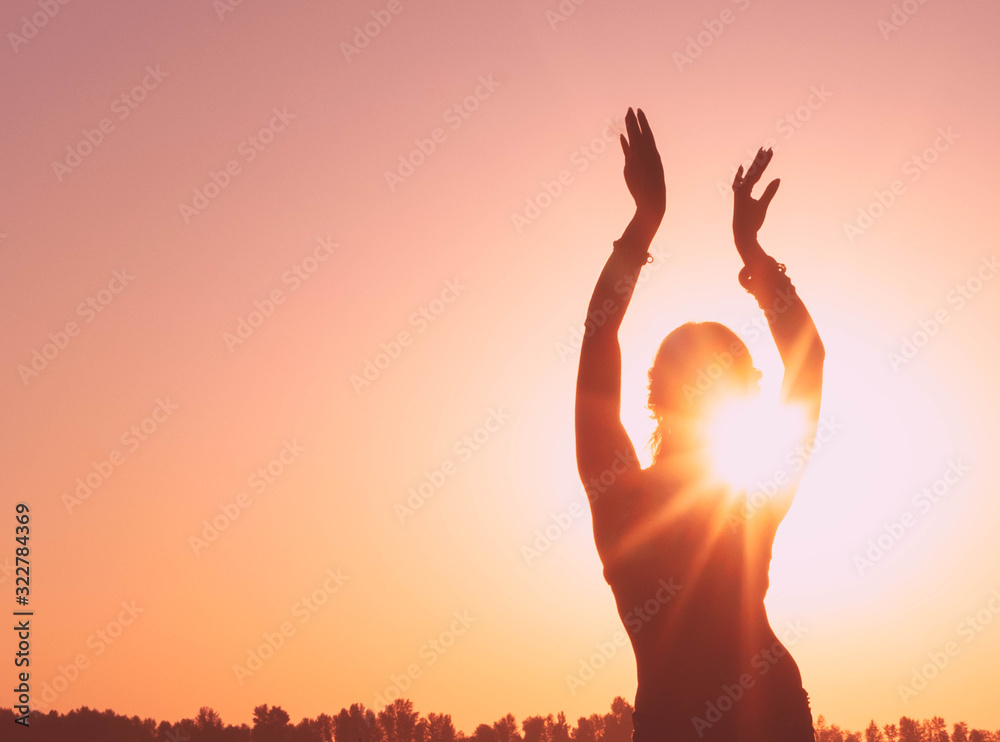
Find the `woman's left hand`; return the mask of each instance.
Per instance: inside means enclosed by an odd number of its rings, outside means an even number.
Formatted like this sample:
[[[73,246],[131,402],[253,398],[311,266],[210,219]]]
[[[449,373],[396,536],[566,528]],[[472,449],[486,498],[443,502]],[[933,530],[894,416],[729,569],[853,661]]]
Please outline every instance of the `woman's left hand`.
[[[733,231],[738,247],[742,242],[755,241],[758,232],[764,221],[768,207],[776,192],[780,183],[780,178],[770,182],[759,199],[754,199],[751,194],[754,185],[759,181],[773,154],[771,149],[765,150],[761,148],[744,176],[742,164],[737,172],[732,185],[734,193]]]

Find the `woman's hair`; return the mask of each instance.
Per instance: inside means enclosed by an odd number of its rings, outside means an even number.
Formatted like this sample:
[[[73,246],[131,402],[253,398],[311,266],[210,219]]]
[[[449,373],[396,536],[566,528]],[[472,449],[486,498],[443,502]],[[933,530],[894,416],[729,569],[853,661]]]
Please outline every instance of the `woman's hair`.
[[[648,373],[649,385],[648,407],[657,422],[657,427],[650,440],[655,462],[663,452],[666,439],[677,422],[699,422],[711,412],[712,403],[729,394],[752,394],[758,391],[761,372],[754,367],[748,348],[732,330],[718,322],[688,322],[669,333],[660,344]]]

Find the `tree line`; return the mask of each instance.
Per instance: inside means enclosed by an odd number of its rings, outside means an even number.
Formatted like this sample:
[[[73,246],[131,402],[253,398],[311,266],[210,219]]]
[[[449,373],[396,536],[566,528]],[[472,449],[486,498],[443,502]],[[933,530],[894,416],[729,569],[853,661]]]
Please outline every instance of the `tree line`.
[[[480,723],[469,736],[456,729],[449,714],[418,714],[410,700],[398,698],[379,712],[356,703],[334,715],[323,714],[292,724],[289,714],[279,706],[259,705],[254,710],[252,724],[226,725],[215,710],[203,706],[194,718],[171,722],[118,714],[109,709],[101,712],[85,706],[65,714],[33,712],[29,720],[32,742],[231,742],[632,742],[632,707],[623,697],[616,697],[608,713],[581,717],[571,726],[564,713],[530,716],[519,722],[509,713],[492,724]],[[817,742],[1000,742],[1000,732],[969,728],[965,722],[952,723],[950,730],[942,717],[918,721],[904,716],[897,723],[877,724],[873,719],[862,733],[843,729],[819,716],[815,722]],[[12,708],[0,708],[0,728],[12,729],[16,716]]]

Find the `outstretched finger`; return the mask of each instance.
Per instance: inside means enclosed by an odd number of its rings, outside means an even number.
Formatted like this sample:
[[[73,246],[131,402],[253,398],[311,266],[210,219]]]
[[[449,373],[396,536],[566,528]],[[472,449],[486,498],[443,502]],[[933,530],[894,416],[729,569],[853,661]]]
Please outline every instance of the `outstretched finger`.
[[[629,141],[631,146],[635,146],[639,140],[640,134],[639,126],[633,109],[630,107],[626,116],[625,123]]]
[[[649,146],[655,150],[655,141],[647,119],[642,109],[638,109],[638,121],[642,133],[648,141]]]
[[[775,179],[769,183],[759,200],[765,210],[776,193],[780,184],[780,179]]]
[[[627,163],[631,155],[630,147],[626,138],[624,134],[620,134],[620,141],[621,145],[625,158]]]
[[[743,167],[744,166],[740,165],[737,172],[734,177],[732,188],[735,190],[741,187],[743,182]]]
[[[773,155],[773,149],[764,150],[762,147],[758,152],[753,162],[747,172],[745,180],[747,185],[751,187],[758,182],[771,159]]]

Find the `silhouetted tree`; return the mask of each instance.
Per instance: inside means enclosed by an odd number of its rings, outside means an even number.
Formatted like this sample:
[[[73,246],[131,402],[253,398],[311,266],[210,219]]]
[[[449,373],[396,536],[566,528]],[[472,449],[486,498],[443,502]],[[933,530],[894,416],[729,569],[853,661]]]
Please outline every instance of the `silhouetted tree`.
[[[66,726],[75,728],[82,737],[98,738],[101,734],[105,734],[110,731],[105,729],[101,715],[88,707],[84,706],[77,710],[71,711],[65,716]]]
[[[541,716],[532,716],[525,718],[522,722],[522,728],[524,732],[523,738],[523,742],[550,742],[545,735],[546,731],[545,718]]]
[[[599,739],[603,739],[603,717],[597,714],[594,714],[589,717],[580,717],[574,730],[571,735],[572,742],[598,742]]]
[[[522,742],[523,738],[516,720],[513,714],[509,713],[493,724],[493,728],[499,742]]]
[[[934,716],[926,726],[926,742],[950,742],[950,738],[947,729],[946,723],[942,717]]]
[[[321,714],[315,719],[304,718],[293,729],[290,736],[290,742],[332,742],[334,723],[333,718],[326,714]]]
[[[290,716],[279,706],[268,708],[267,704],[255,707],[253,718],[254,724],[251,734],[251,742],[290,742]]]
[[[951,742],[969,742],[969,735],[967,723],[963,722],[953,724],[953,731],[951,737]]]
[[[872,719],[865,731],[865,742],[884,742],[884,736],[882,731],[874,720]]]
[[[897,724],[887,724],[882,727],[886,738],[886,742],[897,742],[899,735]]]
[[[431,712],[427,717],[427,734],[425,742],[455,742],[457,738],[457,733],[450,715],[446,714],[438,714]]]
[[[484,723],[478,725],[469,739],[473,742],[499,742],[496,733],[492,727]]]
[[[197,731],[193,742],[222,742],[223,738],[224,725],[219,714],[209,707],[203,706],[199,710],[197,715],[194,720],[194,725]]]
[[[349,709],[342,709],[335,719],[334,740],[340,742],[383,742],[383,736],[381,728],[378,724],[374,711],[365,708],[364,704],[352,704]]]
[[[921,726],[916,721],[904,716],[900,718],[899,727],[899,738],[900,742],[922,742]]]
[[[555,718],[550,714],[546,719],[546,734],[549,742],[570,742],[570,729],[567,723],[565,713],[560,711]]]
[[[156,730],[156,721],[152,718],[147,718],[142,720],[137,716],[132,716],[132,726],[135,731],[133,738],[138,742],[153,742]]]
[[[818,740],[827,733],[828,729],[825,717],[821,714],[814,720],[814,726],[815,738]]]
[[[209,707],[204,706],[200,708],[195,720],[195,724],[201,734],[211,730],[217,730],[221,731],[223,727],[223,723],[219,714]]]
[[[180,724],[172,724],[166,721],[161,721],[156,730],[156,738],[157,742],[187,742],[190,738],[184,735],[182,730]]]
[[[418,713],[414,711],[412,701],[405,699],[396,699],[378,714],[378,722],[383,732],[385,742],[414,742],[414,733],[418,717]]]
[[[632,714],[633,708],[624,698],[619,696],[612,701],[611,712],[604,717],[604,734],[601,742],[631,742],[633,730]]]

